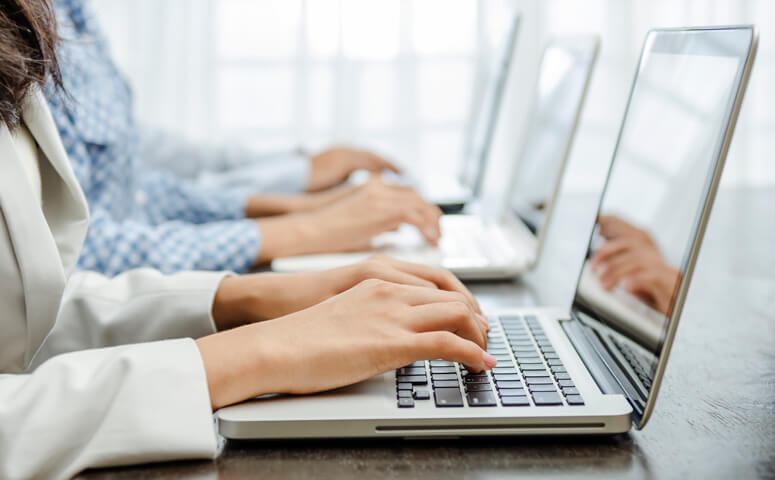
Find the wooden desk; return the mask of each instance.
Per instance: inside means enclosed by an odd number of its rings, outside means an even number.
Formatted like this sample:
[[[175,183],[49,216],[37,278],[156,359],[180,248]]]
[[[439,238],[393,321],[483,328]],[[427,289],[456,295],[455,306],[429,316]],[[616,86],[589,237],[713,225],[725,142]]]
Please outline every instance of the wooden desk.
[[[139,478],[329,478],[336,479],[399,478],[500,478],[518,476],[548,478],[775,478],[775,190],[721,191],[716,203],[654,415],[645,429],[607,438],[498,439],[494,440],[309,442],[280,444],[221,442],[221,453],[215,462],[184,462],[88,472],[83,478],[106,479]],[[595,208],[594,200],[561,199],[558,214],[550,232],[546,254],[537,271],[517,283],[482,283],[471,285],[485,307],[540,304],[569,305]]]

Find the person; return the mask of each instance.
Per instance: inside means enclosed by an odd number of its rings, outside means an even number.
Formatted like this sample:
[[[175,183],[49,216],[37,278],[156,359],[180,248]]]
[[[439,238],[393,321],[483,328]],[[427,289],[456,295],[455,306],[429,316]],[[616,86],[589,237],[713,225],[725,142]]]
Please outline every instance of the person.
[[[670,315],[674,295],[681,279],[681,272],[667,262],[649,233],[614,215],[600,215],[597,222],[600,236],[606,241],[593,253],[590,261],[592,269],[597,273],[602,287],[609,291],[620,284],[623,289],[646,303],[655,310],[665,315]]]
[[[90,221],[86,200],[70,165],[41,89],[45,82],[62,87],[55,54],[56,24],[49,0],[6,0],[0,4],[0,183],[0,361],[0,479],[68,478],[87,468],[215,456],[216,443],[211,414],[213,409],[266,393],[306,394],[353,383],[420,359],[440,358],[463,363],[474,372],[493,367],[496,361],[486,353],[486,324],[472,295],[449,272],[382,258],[338,270],[294,275],[257,274],[241,276],[223,272],[184,272],[169,276],[150,269],[131,270],[113,278],[94,272],[73,272]]]
[[[366,249],[375,235],[407,223],[416,226],[428,242],[436,244],[441,234],[439,223],[441,211],[407,186],[388,185],[375,179],[361,186],[330,189],[344,180],[353,170],[397,170],[392,164],[374,154],[348,148],[333,148],[307,159],[294,155],[260,162],[259,172],[272,184],[283,184],[285,190],[305,189],[310,193],[299,195],[246,195],[244,188],[203,187],[165,172],[150,170],[141,155],[173,156],[179,165],[200,162],[192,152],[202,149],[192,144],[174,150],[144,141],[132,109],[132,94],[110,56],[108,46],[93,14],[81,0],[57,0],[55,7],[62,39],[59,50],[63,81],[71,98],[62,97],[49,88],[45,94],[78,179],[86,195],[92,219],[78,267],[114,275],[131,268],[151,267],[167,273],[190,269],[247,271],[259,264],[281,256]],[[223,163],[246,163],[226,157],[242,156],[233,149],[207,149]]]

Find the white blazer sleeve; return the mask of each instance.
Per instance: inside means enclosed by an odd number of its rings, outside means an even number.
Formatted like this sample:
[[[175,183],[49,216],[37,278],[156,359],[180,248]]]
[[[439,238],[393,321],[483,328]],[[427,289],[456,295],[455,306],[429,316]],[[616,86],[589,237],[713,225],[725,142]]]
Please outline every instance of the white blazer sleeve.
[[[0,375],[0,479],[68,478],[87,468],[184,459],[212,459],[216,452],[216,441],[205,374],[200,354],[192,339],[167,341],[77,352],[59,356],[46,362],[31,374]]]
[[[211,312],[214,296],[219,284],[229,272],[186,272],[173,275],[164,275],[155,270],[139,268],[111,278],[92,272],[80,272],[72,275],[68,281],[54,327],[37,352],[31,364],[32,369],[56,355],[80,350],[185,337],[198,338],[216,332]]]

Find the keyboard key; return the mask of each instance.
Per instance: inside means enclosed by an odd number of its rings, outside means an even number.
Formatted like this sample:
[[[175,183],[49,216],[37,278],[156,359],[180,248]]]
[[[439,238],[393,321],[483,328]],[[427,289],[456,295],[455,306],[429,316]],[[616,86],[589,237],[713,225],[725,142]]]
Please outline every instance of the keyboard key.
[[[412,392],[413,391],[407,390],[398,390],[398,398],[411,398],[413,397]]]
[[[567,372],[566,368],[564,366],[560,365],[556,365],[554,366],[550,366],[551,371],[554,373]]]
[[[557,391],[554,385],[529,385],[528,389],[532,392],[555,392]]]
[[[470,384],[485,383],[489,384],[489,379],[486,375],[482,376],[469,375],[465,377],[464,378],[464,383],[466,384]]]
[[[498,394],[502,397],[519,396],[524,396],[526,395],[526,391],[522,388],[510,388],[506,389],[500,389]]]
[[[487,352],[491,354],[492,355],[509,355],[510,351],[505,348],[494,348],[489,345],[488,344]]]
[[[496,381],[520,381],[521,379],[519,375],[515,374],[501,374],[495,373],[494,377]]]
[[[431,367],[450,366],[454,366],[454,363],[452,362],[441,360],[431,360],[430,363]]]
[[[463,401],[462,396],[458,388],[437,388],[434,392],[436,407],[463,407]]]
[[[528,377],[525,382],[529,385],[553,385],[553,380],[549,377]]]
[[[562,362],[558,359],[550,359],[546,362],[551,366],[563,366]]]
[[[566,399],[569,405],[584,405],[584,403],[583,399],[581,395],[567,395]]]
[[[558,382],[561,387],[575,387],[575,385],[572,380],[559,380]]]
[[[494,375],[497,374],[515,374],[517,371],[515,367],[496,367],[491,370]]]
[[[425,375],[426,371],[424,367],[403,367],[397,370],[397,375]]]
[[[549,378],[549,373],[548,371],[544,369],[539,369],[541,370],[525,370],[523,373],[526,378],[545,377]]]
[[[555,378],[558,380],[570,380],[570,377],[568,373],[566,372],[555,373]]]
[[[416,390],[414,393],[414,399],[417,400],[429,400],[430,398],[430,392],[427,390]]]
[[[563,394],[568,395],[576,395],[579,393],[577,388],[573,387],[564,387],[566,388],[562,388]]]
[[[432,374],[432,378],[434,381],[449,380],[453,380],[457,381],[458,377],[456,373],[444,373],[442,374]]]
[[[411,398],[399,398],[398,401],[398,407],[403,408],[409,408],[414,407],[414,400]]]
[[[496,360],[497,362],[504,361],[510,361],[512,357],[509,355],[497,354],[499,355],[492,355]]]
[[[501,381],[503,382],[496,381],[496,384],[497,388],[501,389],[518,388],[522,388],[523,386],[521,382],[509,381]]]
[[[434,379],[433,383],[433,387],[436,388],[457,388],[459,384],[457,380],[452,381],[448,380],[435,381]]]
[[[473,384],[467,384],[465,387],[467,391],[490,391],[492,386],[488,383],[475,383]]]
[[[540,406],[557,405],[562,405],[562,400],[559,394],[555,392],[537,392],[533,394],[533,399],[536,405]]]
[[[414,385],[427,385],[427,377],[424,375],[398,375],[397,378],[397,382],[402,383],[410,383]]]
[[[468,405],[472,407],[489,406],[497,406],[497,402],[494,394],[490,391],[469,391],[467,394]]]
[[[425,366],[425,362],[423,361],[417,361],[403,367],[404,368],[413,368],[413,367],[417,368],[422,367],[424,368]]]
[[[412,384],[410,383],[398,383],[397,386],[397,390],[407,390],[411,391],[413,388]]]
[[[526,396],[510,396],[508,397],[502,397],[501,402],[503,406],[529,406],[530,402]]]
[[[544,357],[547,359],[559,359],[559,355],[555,353],[550,353],[544,352]]]
[[[431,367],[431,372],[432,374],[441,373],[457,373],[457,369],[454,367]]]
[[[540,364],[528,364],[520,365],[520,367],[523,372],[532,371],[537,371],[546,372],[546,369],[543,363],[538,363]],[[545,373],[546,376],[549,373]]]

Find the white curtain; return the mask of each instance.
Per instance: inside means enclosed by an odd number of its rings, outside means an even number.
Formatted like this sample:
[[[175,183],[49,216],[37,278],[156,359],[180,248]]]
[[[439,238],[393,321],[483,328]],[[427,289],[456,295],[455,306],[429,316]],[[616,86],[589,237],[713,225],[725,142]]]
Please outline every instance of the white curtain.
[[[146,123],[204,141],[239,141],[263,149],[302,145],[313,149],[337,141],[355,142],[382,151],[421,175],[454,176],[472,101],[479,86],[481,60],[501,38],[511,10],[521,11],[524,17],[513,71],[487,177],[494,193],[503,188],[503,171],[519,150],[533,79],[543,41],[552,34],[595,32],[602,36],[602,51],[571,160],[565,187],[582,190],[599,188],[601,171],[610,159],[641,44],[647,28],[658,26],[758,23],[762,33],[758,59],[724,177],[725,185],[775,185],[775,163],[769,159],[775,146],[775,96],[772,90],[775,44],[769,35],[775,30],[775,7],[770,0],[481,0],[93,0],[112,42],[114,53],[135,89],[138,115]]]

